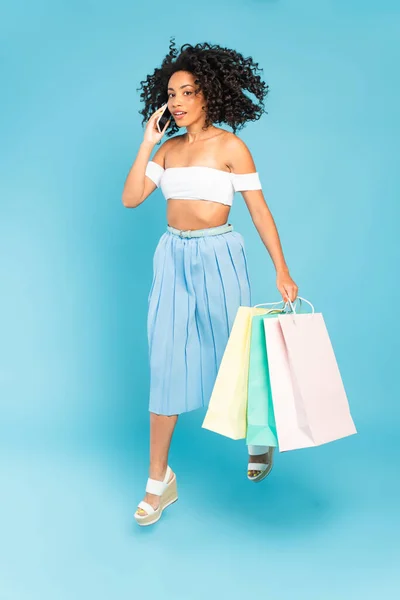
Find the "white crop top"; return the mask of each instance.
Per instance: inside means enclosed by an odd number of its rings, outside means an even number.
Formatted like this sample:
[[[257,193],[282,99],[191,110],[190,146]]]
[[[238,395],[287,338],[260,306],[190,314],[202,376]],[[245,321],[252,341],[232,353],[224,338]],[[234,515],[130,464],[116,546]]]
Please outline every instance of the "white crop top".
[[[179,199],[208,200],[232,206],[234,193],[238,191],[262,189],[258,172],[242,174],[237,174],[210,167],[201,166],[171,167],[165,169],[154,161],[148,161],[145,174],[161,189],[166,200],[170,198]]]

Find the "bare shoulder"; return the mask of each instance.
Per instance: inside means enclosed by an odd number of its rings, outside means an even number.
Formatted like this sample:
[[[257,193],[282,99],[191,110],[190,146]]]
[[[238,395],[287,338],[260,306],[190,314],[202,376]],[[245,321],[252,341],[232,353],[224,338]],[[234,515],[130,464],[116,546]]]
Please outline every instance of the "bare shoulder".
[[[228,132],[229,135],[225,136],[225,148],[228,159],[228,164],[232,172],[237,173],[245,173],[254,172],[256,168],[251,152],[246,143],[238,136],[232,132]]]
[[[152,159],[153,162],[155,162],[164,168],[165,168],[165,159],[167,152],[171,150],[180,141],[176,138],[180,138],[183,136],[179,135],[180,136],[174,136],[164,141],[157,150]]]

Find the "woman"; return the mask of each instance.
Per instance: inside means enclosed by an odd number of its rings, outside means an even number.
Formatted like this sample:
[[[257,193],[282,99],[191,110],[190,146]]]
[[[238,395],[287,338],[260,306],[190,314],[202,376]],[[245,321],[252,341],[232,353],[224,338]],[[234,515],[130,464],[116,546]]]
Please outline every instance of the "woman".
[[[241,191],[255,226],[273,261],[277,275],[276,283],[284,301],[296,299],[298,288],[289,274],[274,221],[265,201],[256,167],[248,147],[235,133],[248,122],[259,119],[264,111],[263,100],[269,89],[257,73],[257,64],[233,50],[212,44],[183,45],[178,53],[171,41],[170,50],[159,68],[142,83],[141,98],[146,105],[140,112],[147,123],[138,154],[125,182],[122,198],[125,207],[135,208],[160,186],[167,200],[167,230],[161,237],[154,254],[152,287],[149,294],[148,331],[150,370],[150,469],[144,500],[140,502],[134,517],[140,525],[148,525],[158,520],[164,508],[177,499],[176,477],[168,465],[168,454],[173,433],[179,414],[207,405],[235,316],[240,305],[251,306],[251,296],[243,238],[228,222],[234,191]],[[272,449],[265,447],[249,447],[248,478],[255,481],[265,478],[272,466]],[[172,116],[160,134],[155,126],[166,104]],[[154,146],[159,143],[166,130],[169,137],[149,160]],[[226,123],[234,132],[218,127],[213,123]],[[259,103],[253,102],[243,91],[250,91]],[[185,126],[187,132],[170,137]]]

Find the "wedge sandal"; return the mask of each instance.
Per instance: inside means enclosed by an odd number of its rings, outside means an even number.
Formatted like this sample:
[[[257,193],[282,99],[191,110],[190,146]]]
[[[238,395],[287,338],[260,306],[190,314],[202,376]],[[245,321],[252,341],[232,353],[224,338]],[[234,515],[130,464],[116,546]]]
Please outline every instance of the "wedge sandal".
[[[165,476],[163,481],[160,481],[148,478],[146,486],[146,492],[160,497],[159,505],[156,510],[148,503],[142,500],[138,505],[138,509],[142,509],[148,514],[144,515],[139,514],[137,509],[134,515],[135,519],[139,525],[144,526],[150,525],[158,521],[161,517],[163,510],[173,503],[178,499],[177,488],[176,475],[174,474],[170,482],[169,480],[172,471],[168,465]]]
[[[250,481],[255,482],[259,482],[268,476],[272,469],[273,465],[273,459],[274,447],[269,447],[268,454],[268,463],[255,463],[257,462],[248,463],[247,472],[248,470],[247,476]],[[251,471],[259,471],[258,475],[254,476],[250,476],[249,473]]]

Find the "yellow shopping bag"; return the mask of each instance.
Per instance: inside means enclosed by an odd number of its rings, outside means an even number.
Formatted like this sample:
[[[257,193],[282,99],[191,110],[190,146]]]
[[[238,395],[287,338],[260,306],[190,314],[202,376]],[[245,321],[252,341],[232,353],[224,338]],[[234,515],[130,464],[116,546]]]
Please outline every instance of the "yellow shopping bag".
[[[250,353],[251,321],[253,316],[267,313],[266,309],[244,306],[240,306],[236,315],[217,375],[207,411],[202,427],[233,439],[241,439],[246,437],[246,417],[249,357]]]

